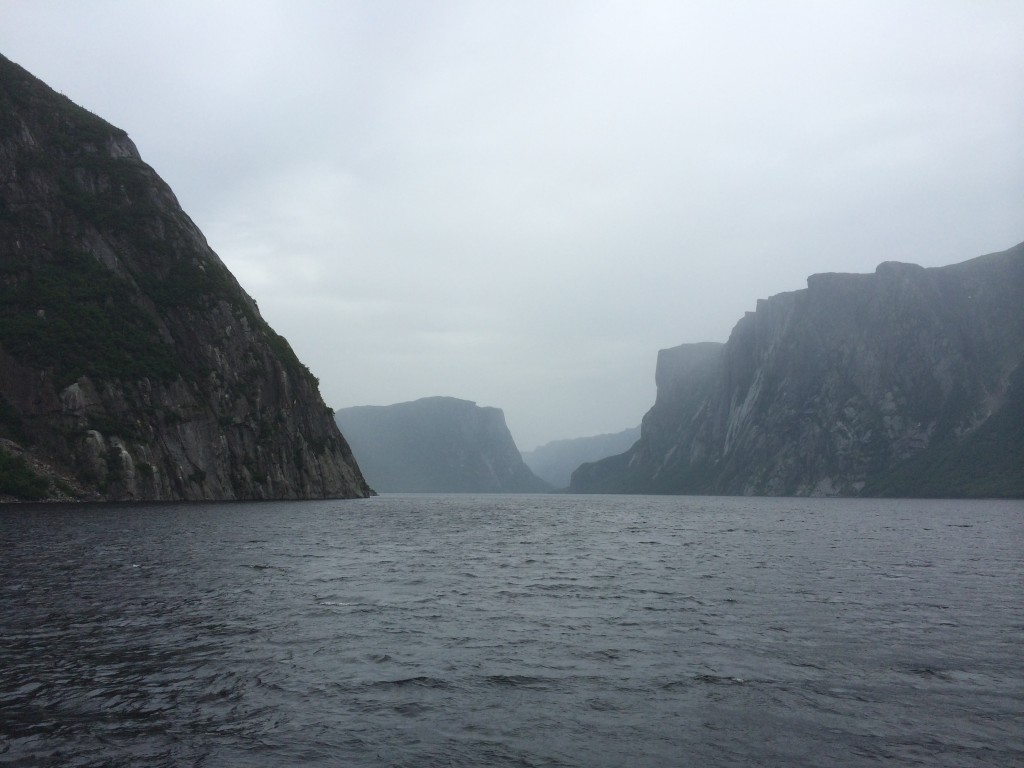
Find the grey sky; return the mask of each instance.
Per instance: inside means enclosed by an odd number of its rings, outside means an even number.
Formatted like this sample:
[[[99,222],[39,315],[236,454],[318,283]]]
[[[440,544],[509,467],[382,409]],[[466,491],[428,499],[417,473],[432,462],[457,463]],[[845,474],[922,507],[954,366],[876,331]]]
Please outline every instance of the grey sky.
[[[885,259],[939,266],[1010,247],[1024,238],[1024,4],[1015,0],[803,2],[484,2],[284,2],[176,2],[0,0],[0,52],[88,109],[126,130],[276,328],[318,376],[329,406],[384,404],[443,394],[503,408],[519,447],[634,426],[653,402],[656,350],[689,341],[725,340],[735,322],[762,297],[803,287],[808,274],[827,271],[868,272]]]

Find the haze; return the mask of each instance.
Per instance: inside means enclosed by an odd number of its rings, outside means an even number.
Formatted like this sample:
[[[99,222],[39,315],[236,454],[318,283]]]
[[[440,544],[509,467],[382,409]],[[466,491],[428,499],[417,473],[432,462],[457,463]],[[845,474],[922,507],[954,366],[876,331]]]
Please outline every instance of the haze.
[[[6,0],[0,4],[0,52],[130,135],[273,325],[320,379],[324,399],[334,408],[448,395],[502,408],[519,447],[633,427],[653,402],[657,349],[694,341],[725,341],[734,323],[762,297],[804,287],[807,275],[825,271],[867,272],[886,259],[938,266],[1010,247],[1024,238],[1024,4],[1017,2],[380,2],[53,2]]]

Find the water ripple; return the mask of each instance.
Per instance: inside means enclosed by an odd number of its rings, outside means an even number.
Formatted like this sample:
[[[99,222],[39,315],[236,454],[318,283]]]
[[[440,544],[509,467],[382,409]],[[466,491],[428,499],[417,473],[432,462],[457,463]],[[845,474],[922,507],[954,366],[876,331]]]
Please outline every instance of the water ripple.
[[[1024,514],[1021,503],[539,496],[387,496],[355,502],[4,508],[0,519],[0,765],[135,766],[429,766],[900,765],[967,766],[1024,764],[1024,663],[1019,652]]]

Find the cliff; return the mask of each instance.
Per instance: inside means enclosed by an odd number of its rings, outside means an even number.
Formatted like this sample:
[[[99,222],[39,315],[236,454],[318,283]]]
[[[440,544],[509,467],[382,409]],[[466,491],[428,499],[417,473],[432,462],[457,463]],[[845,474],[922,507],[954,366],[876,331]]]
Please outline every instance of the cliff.
[[[367,496],[370,491],[318,390],[318,382],[262,318],[254,301],[245,293],[180,206],[169,188],[143,160],[125,132],[80,108],[8,60],[0,56],[0,498],[55,498],[168,500],[283,499]]]
[[[503,412],[499,408],[477,406],[474,402],[448,397],[430,397],[386,406],[363,406],[341,409],[336,412],[337,423],[349,438],[369,482],[380,492],[464,492],[497,493],[537,492],[548,490],[547,485],[531,473],[524,463],[506,424]]]
[[[870,275],[822,274],[809,277],[807,288],[763,300],[736,325],[726,345],[688,345],[660,352],[657,371],[658,399],[643,421],[641,439],[628,453],[579,467],[572,477],[571,490],[581,492],[745,494],[754,495],[1024,496],[1024,243],[1012,249],[939,269],[887,261]]]
[[[522,453],[523,460],[534,474],[556,488],[564,489],[568,487],[572,472],[583,463],[596,461],[603,458],[620,454],[634,444],[640,438],[640,427],[635,427],[615,433],[552,441],[531,451]]]

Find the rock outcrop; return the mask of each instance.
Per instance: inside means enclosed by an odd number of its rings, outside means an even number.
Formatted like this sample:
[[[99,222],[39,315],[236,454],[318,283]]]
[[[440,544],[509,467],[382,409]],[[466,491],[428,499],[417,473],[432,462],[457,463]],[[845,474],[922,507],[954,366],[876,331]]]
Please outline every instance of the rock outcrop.
[[[503,412],[499,408],[477,406],[474,402],[448,397],[430,397],[386,406],[361,406],[336,410],[337,423],[349,438],[369,482],[380,492],[495,493],[541,492],[550,489],[524,463],[506,424]]]
[[[603,458],[620,454],[634,444],[640,438],[640,428],[637,426],[620,432],[553,441],[530,451],[522,452],[523,459],[532,472],[555,488],[563,489],[568,488],[572,472],[583,463],[596,461]]]
[[[0,56],[0,498],[57,498],[165,500],[287,499],[367,496],[371,492],[318,390],[318,382],[299,361],[285,340],[274,332],[180,206],[169,188],[142,159],[128,135],[58,94],[17,65]]]
[[[581,467],[572,475],[571,490],[582,492],[802,495],[1024,496],[1024,246],[946,267],[926,269],[910,264],[883,262],[873,274],[818,274],[808,279],[808,288],[764,299],[736,325],[726,345],[686,345],[659,353],[656,403],[643,420],[641,440],[627,453]]]

